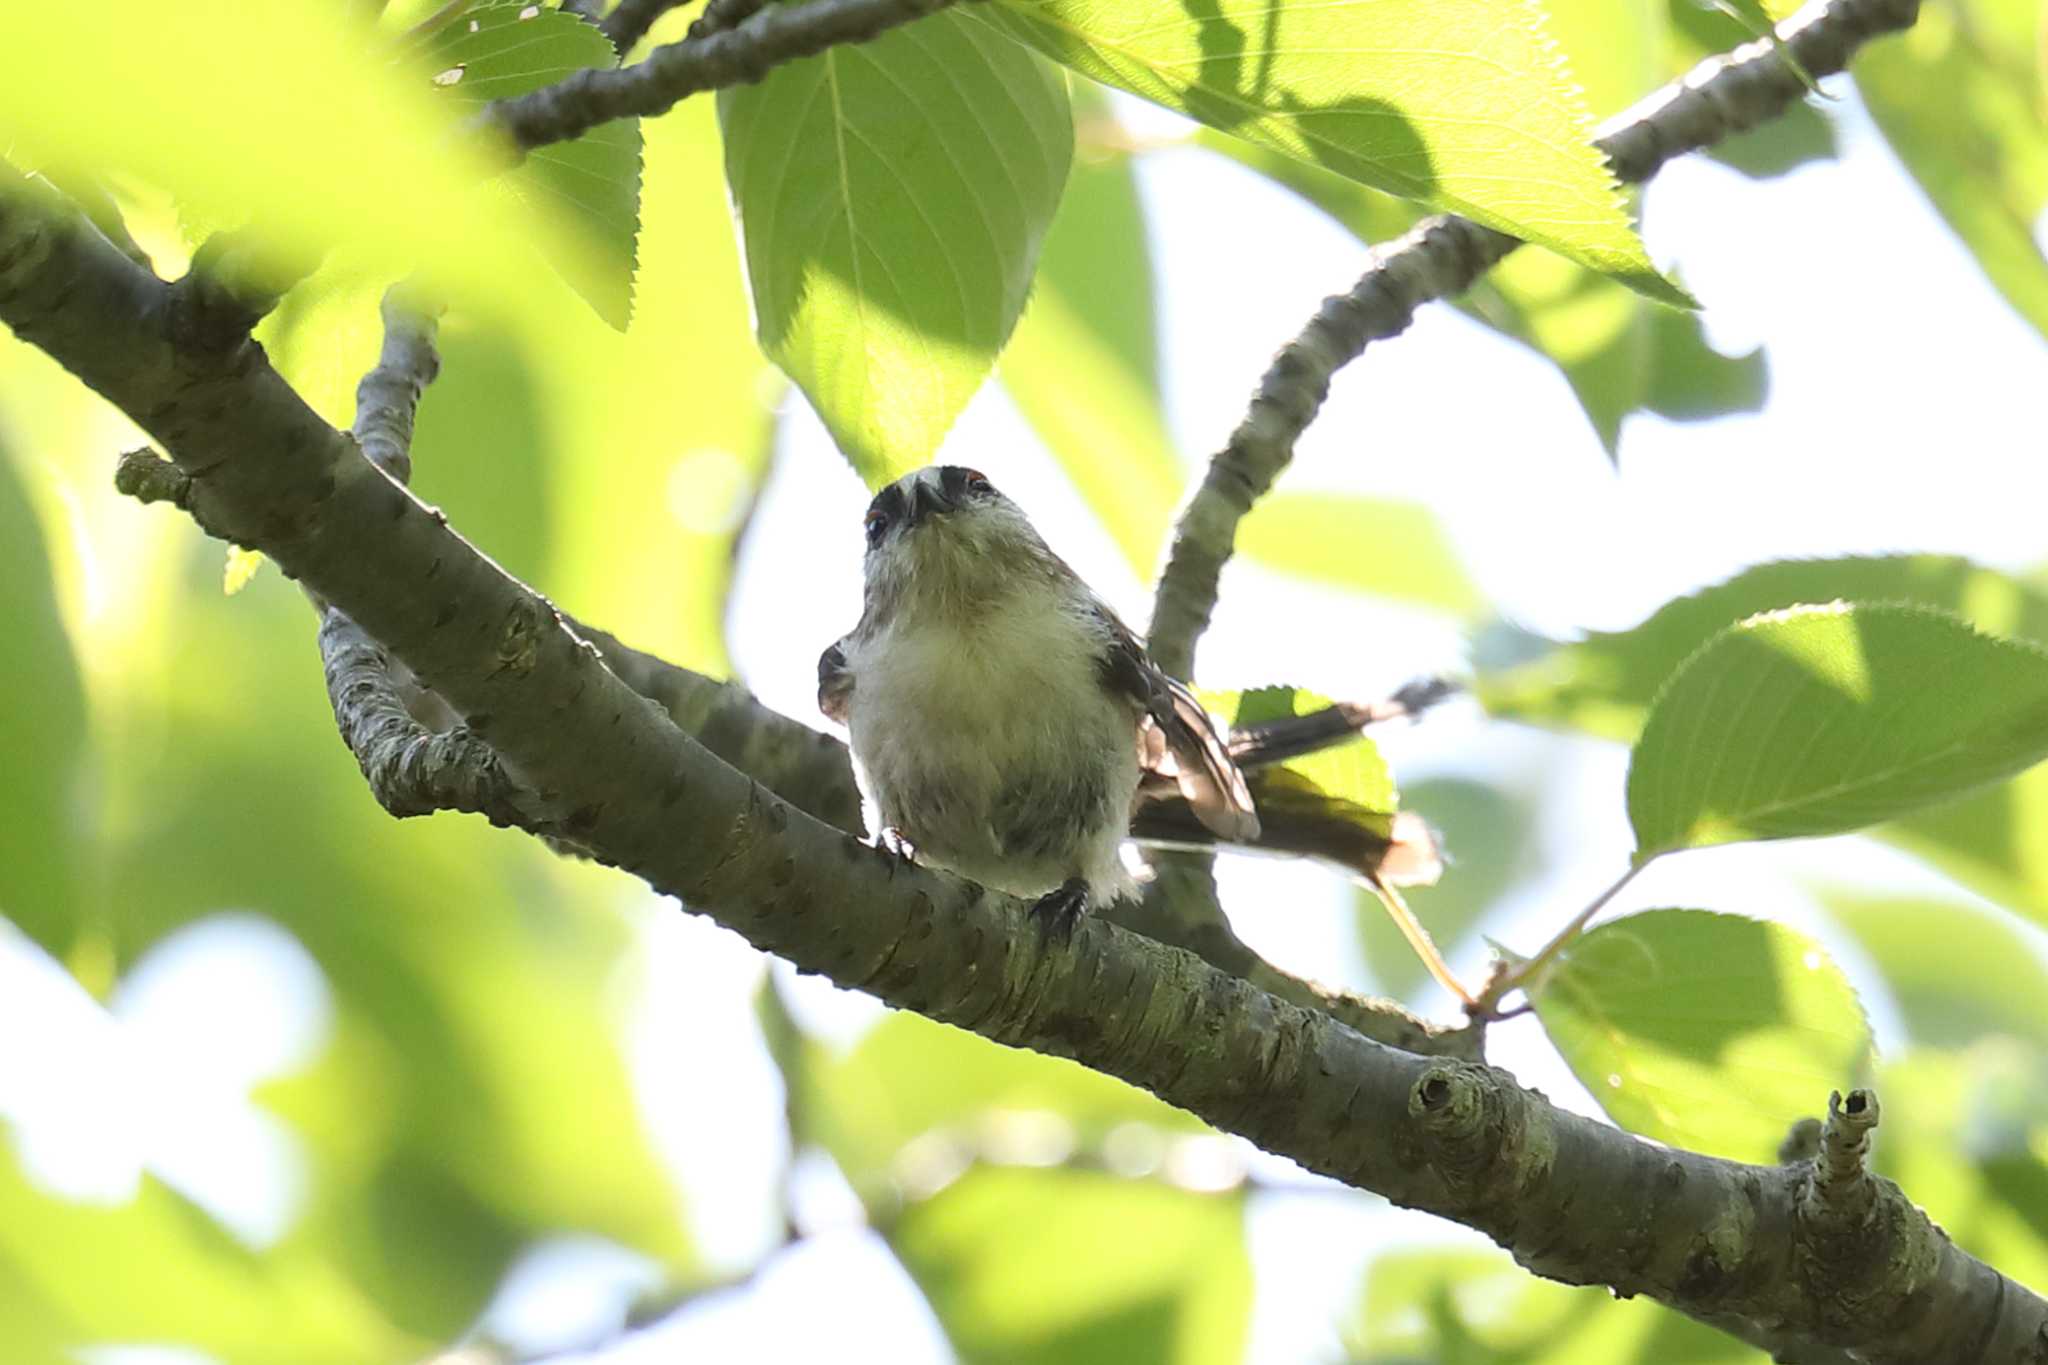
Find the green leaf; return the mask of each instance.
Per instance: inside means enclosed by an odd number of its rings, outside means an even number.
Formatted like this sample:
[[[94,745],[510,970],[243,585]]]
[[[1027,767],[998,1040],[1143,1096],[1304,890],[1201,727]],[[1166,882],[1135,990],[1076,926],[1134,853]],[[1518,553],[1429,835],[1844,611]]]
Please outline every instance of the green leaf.
[[[1268,565],[1321,583],[1470,617],[1485,603],[1435,516],[1421,504],[1335,493],[1277,493],[1263,497],[1237,528],[1237,549]]]
[[[86,791],[88,752],[85,697],[78,666],[57,607],[49,557],[40,524],[8,452],[0,448],[0,619],[8,623],[0,638],[0,753],[6,753],[6,780],[0,783],[0,913],[53,955],[63,960],[86,931],[82,879],[93,840]]]
[[[1915,602],[1951,611],[1990,632],[2048,641],[2048,594],[2009,576],[1954,555],[1902,555],[1778,561],[1748,568],[1728,581],[1671,601],[1635,627],[1619,632],[1589,632],[1581,642],[1560,646],[1531,662],[1478,674],[1474,694],[1497,716],[1580,730],[1628,742],[1637,737],[1652,697],[1676,669],[1722,628],[1750,616],[1807,602],[1842,600]]]
[[[1174,0],[1009,0],[971,13],[974,21],[999,28],[1096,80],[1130,91],[1214,127],[1383,190],[1447,210],[1546,246],[1663,301],[1685,304],[1688,298],[1656,273],[1631,227],[1615,181],[1591,142],[1587,109],[1534,4],[1465,0],[1352,0],[1294,5],[1226,0],[1193,13]]]
[[[1958,1246],[2024,1284],[2048,1283],[2048,1172],[2038,1154],[2048,1150],[2048,1126],[2040,1106],[2039,1057],[2011,1043],[1987,1041],[1965,1050],[1919,1049],[1881,1069],[1876,1084],[1884,1106],[1885,1137],[1875,1145],[1875,1165],[1881,1174],[1898,1182]]]
[[[1083,81],[1074,88],[1074,118],[1080,151],[1041,251],[1032,298],[1000,359],[1000,375],[1005,388],[1142,578],[1155,572],[1185,473],[1163,417],[1159,387],[1154,274],[1144,213],[1130,159],[1116,147],[1123,138],[1099,88]]]
[[[1376,814],[1391,814],[1399,808],[1399,797],[1390,771],[1374,743],[1360,733],[1346,742],[1286,761],[1281,767],[1303,779],[1328,796]],[[1331,700],[1304,689],[1284,685],[1260,687],[1237,694],[1203,694],[1205,705],[1232,717],[1232,728],[1244,728],[1329,707]]]
[[[1538,1278],[1514,1264],[1505,1251],[1429,1251],[1387,1252],[1371,1262],[1360,1307],[1343,1329],[1352,1358],[1361,1365],[1403,1365],[1424,1361],[1453,1365],[1578,1365],[1588,1362],[1635,1362],[1639,1365],[1763,1365],[1765,1357],[1730,1337],[1643,1298],[1616,1299],[1607,1288],[1567,1286]]]
[[[1638,626],[1622,632],[1594,632],[1578,643],[1557,647],[1534,662],[1478,674],[1474,691],[1494,714],[1631,741],[1638,735],[1650,699],[1667,676],[1719,629],[1750,614],[1831,598],[1916,602],[1955,612],[1983,630],[2048,644],[2048,595],[2037,585],[1954,556],[1919,555],[1778,562],[1755,567],[1718,586],[1672,601]],[[1914,813],[1877,831],[1881,837],[1913,851],[1984,894],[2048,924],[2048,771],[2035,771],[1948,803]]]
[[[1174,1365],[1229,1365],[1242,1359],[1250,1317],[1252,1282],[1241,1195],[1193,1193],[1162,1182],[1083,1171],[981,1168],[970,1171],[936,1196],[909,1205],[890,1232],[891,1244],[923,1291],[965,1365],[1120,1365],[1140,1361]]]
[[[2027,915],[2037,924],[2048,925],[2048,770],[2036,768],[2012,780],[1907,817],[1879,831],[1881,837],[1921,857],[1979,893]]]
[[[1676,418],[1704,417],[1759,407],[1765,363],[1760,350],[1738,357],[1724,356],[1707,345],[1698,314],[1653,306],[1606,277],[1548,253],[1520,251],[1507,257],[1452,303],[1459,311],[1550,359],[1563,374],[1610,455],[1617,450],[1623,417],[1646,406]],[[1368,244],[1383,244],[1407,232],[1424,215],[1417,207],[1267,149],[1205,130],[1197,136],[1199,144],[1239,162],[1304,198]]]
[[[1766,613],[1725,629],[1690,659],[1659,692],[1631,758],[1627,800],[1641,862],[1669,850],[1736,841],[1835,834],[1890,819],[2021,771],[2048,755],[2048,651],[1978,633],[1959,618],[1923,606],[1832,604]]]
[[[1699,315],[1666,309],[1644,309],[1648,332],[1647,373],[1637,402],[1642,408],[1674,421],[1691,421],[1762,410],[1769,391],[1769,366],[1761,347],[1733,356],[1716,351],[1708,344]]]
[[[1712,159],[1757,181],[1777,178],[1811,162],[1836,160],[1839,154],[1835,124],[1827,114],[1810,103],[1793,104],[1775,118],[1716,143],[1704,153]]]
[[[474,494],[457,503],[454,490],[427,492],[468,518],[496,515],[497,497],[488,489],[501,435],[532,451],[536,522],[511,545],[530,546],[554,600],[634,645],[683,666],[721,677],[731,672],[724,641],[727,591],[735,570],[735,543],[766,475],[778,408],[788,387],[753,342],[744,275],[730,213],[714,102],[691,100],[645,125],[647,170],[636,323],[626,336],[588,323],[588,311],[566,307],[550,335],[507,348],[489,336],[445,337],[449,361],[422,410],[419,449],[441,453],[419,465],[416,481],[458,480]],[[490,362],[490,373],[462,374],[457,355]],[[483,543],[498,551],[502,525]]]
[[[460,300],[501,319],[521,314],[529,292],[507,286],[531,272],[535,249],[552,258],[578,249],[575,235],[493,189],[479,145],[456,130],[457,105],[435,98],[428,71],[381,48],[332,5],[234,5],[215,0],[169,7],[147,0],[108,0],[93,5],[10,6],[6,41],[0,44],[0,126],[8,130],[10,161],[137,178],[176,195],[197,220],[231,225],[255,220],[277,245],[320,252],[345,239],[393,278],[417,267]],[[105,99],[80,101],[82,89],[110,92]]]
[[[612,120],[575,140],[534,149],[508,178],[508,183],[541,214],[556,214],[574,229],[583,249],[550,255],[550,262],[600,316],[622,331],[631,318],[639,216],[642,141],[638,119]],[[409,55],[435,73],[431,84],[447,98],[474,109],[491,100],[513,97],[561,80],[581,69],[616,67],[619,55],[599,30],[573,14],[520,0],[478,0],[428,32]]]
[[[1207,1132],[1200,1121],[1133,1087],[1060,1058],[1008,1048],[912,1014],[892,1013],[843,1056],[818,1051],[801,1070],[811,1090],[799,1109],[813,1125],[803,1138],[824,1144],[856,1186],[885,1172],[899,1151],[914,1138],[949,1127],[971,1124],[992,1111],[1041,1110],[1057,1115],[1073,1126],[1078,1141],[1093,1142],[1121,1124],[1135,1123],[1177,1132]]]
[[[1856,62],[1855,80],[1871,115],[1905,165],[2011,306],[2039,331],[2048,336],[2048,262],[2035,231],[2048,205],[2048,110],[2044,105],[2031,26],[2038,7],[2030,0],[1955,0],[1923,6],[1917,25],[1896,40],[1873,44]]]
[[[1064,78],[1036,56],[951,10],[891,31],[872,43],[844,46],[774,69],[761,83],[720,92],[728,180],[740,215],[761,346],[805,392],[842,450],[871,485],[926,462],[990,369],[1023,309],[1042,238],[1053,218],[1072,155],[1072,128]]]
[[[187,533],[166,539],[182,558],[183,589],[165,596],[148,627],[181,646],[161,653],[152,634],[100,642],[107,692],[94,695],[112,734],[160,733],[160,744],[124,746],[102,793],[108,832],[96,848],[119,961],[127,966],[177,928],[232,906],[267,916],[295,935],[319,965],[336,1000],[333,1042],[308,1070],[265,1086],[258,1100],[296,1128],[308,1158],[308,1205],[293,1233],[326,1274],[409,1333],[444,1340],[473,1320],[524,1243],[569,1233],[605,1237],[683,1271],[692,1261],[678,1201],[643,1129],[607,1004],[626,945],[623,923],[604,908],[617,883],[598,869],[565,863],[530,842],[509,842],[479,821],[392,821],[371,801],[334,733],[304,600],[278,576],[263,575],[232,601],[219,596],[215,550]],[[594,334],[614,335],[577,304],[570,308]],[[153,570],[176,584],[179,564]]]
[[[1696,910],[1662,909],[1626,916],[1598,926],[1569,946],[1542,976],[1529,997],[1553,1044],[1582,1083],[1624,1129],[1687,1149],[1744,1161],[1769,1162],[1794,1121],[1821,1111],[1829,1091],[1857,1083],[1870,1051],[1867,1022],[1847,981],[1816,944],[1779,924]]]
[[[1937,900],[1874,896],[1833,888],[1821,896],[1830,913],[1872,959],[1903,1012],[1908,1031],[1915,1042],[1940,1047],[1962,1047],[1990,1034],[2011,1034],[2048,1053],[2048,973],[2035,950],[2005,918],[1962,904]]]
[[[177,1342],[208,1351],[227,1361],[290,1360],[319,1365],[421,1358],[438,1344],[435,1337],[410,1334],[394,1325],[318,1258],[288,1243],[266,1253],[251,1252],[180,1195],[146,1174],[131,1197],[112,1204],[68,1200],[39,1187],[21,1167],[5,1130],[0,1128],[0,1308],[0,1358],[77,1360],[77,1349],[113,1341]]]

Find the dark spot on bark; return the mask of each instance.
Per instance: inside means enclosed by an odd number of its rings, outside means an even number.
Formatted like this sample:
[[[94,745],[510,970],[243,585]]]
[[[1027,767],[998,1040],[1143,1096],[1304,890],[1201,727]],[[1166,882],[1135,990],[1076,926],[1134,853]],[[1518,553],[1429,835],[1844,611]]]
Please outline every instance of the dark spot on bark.
[[[577,808],[568,815],[563,822],[563,829],[573,835],[583,835],[589,833],[594,827],[601,812],[601,805],[591,804]]]
[[[1677,1287],[1680,1299],[1692,1301],[1712,1301],[1725,1291],[1730,1277],[1710,1245],[1702,1245],[1695,1248],[1688,1258]]]
[[[445,627],[455,620],[459,614],[459,603],[452,601],[448,601],[436,612],[433,622],[434,628],[439,629]]]
[[[485,733],[493,721],[492,714],[485,712],[481,712],[465,717],[466,726],[470,732],[480,736]]]
[[[440,572],[443,566],[443,560],[437,556],[430,565],[423,578],[430,580]]]

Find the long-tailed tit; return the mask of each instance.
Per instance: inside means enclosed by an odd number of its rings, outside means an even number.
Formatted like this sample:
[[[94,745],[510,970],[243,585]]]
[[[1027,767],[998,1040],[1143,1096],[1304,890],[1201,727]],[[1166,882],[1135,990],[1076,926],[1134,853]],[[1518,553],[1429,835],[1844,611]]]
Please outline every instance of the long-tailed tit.
[[[1045,543],[1019,508],[973,469],[934,465],[905,476],[876,494],[866,514],[865,595],[861,620],[819,659],[820,710],[848,727],[856,766],[886,828],[917,857],[999,890],[1033,898],[1049,929],[1064,934],[1087,904],[1104,905],[1136,891],[1119,853],[1136,805],[1148,795],[1181,794],[1206,828],[1228,841],[1256,839],[1260,825],[1243,777],[1206,711],[1188,689],[1155,666],[1131,631]]]

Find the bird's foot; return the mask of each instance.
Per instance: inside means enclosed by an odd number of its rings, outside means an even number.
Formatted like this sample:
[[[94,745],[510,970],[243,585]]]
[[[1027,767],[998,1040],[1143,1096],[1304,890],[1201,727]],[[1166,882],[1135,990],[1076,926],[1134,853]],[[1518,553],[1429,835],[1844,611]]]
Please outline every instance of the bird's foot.
[[[1032,905],[1030,914],[1039,924],[1042,937],[1064,943],[1070,940],[1075,926],[1088,903],[1088,884],[1082,877],[1072,877],[1054,890],[1043,895]]]
[[[885,826],[878,833],[875,840],[875,846],[905,863],[915,862],[915,849],[901,832],[893,827]]]

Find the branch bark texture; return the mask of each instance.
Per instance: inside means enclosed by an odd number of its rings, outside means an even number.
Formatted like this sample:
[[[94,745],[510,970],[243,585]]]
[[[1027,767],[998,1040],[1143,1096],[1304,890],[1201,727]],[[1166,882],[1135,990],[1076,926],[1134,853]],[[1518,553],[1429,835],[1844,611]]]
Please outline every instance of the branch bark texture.
[[[1522,242],[1453,214],[1425,219],[1403,237],[1374,251],[1374,263],[1348,292],[1326,299],[1314,319],[1276,355],[1225,448],[1213,457],[1203,482],[1179,520],[1156,596],[1147,647],[1162,667],[1176,676],[1192,677],[1194,649],[1216,606],[1221,569],[1233,551],[1237,525],[1291,461],[1295,444],[1320,411],[1335,372],[1361,355],[1368,344],[1404,332],[1423,303],[1457,296]],[[1773,43],[1761,40],[1714,59],[1605,124],[1597,143],[1624,184],[1645,182],[1668,161],[1770,120],[1808,92],[1804,76]],[[1817,0],[1776,28],[1784,46],[1814,79],[1841,72],[1866,40],[1911,26],[1920,0]]]
[[[1078,1059],[1341,1181],[1482,1229],[1548,1277],[1649,1295],[1791,1357],[1838,1350],[1873,1365],[2039,1365],[2048,1360],[2048,1302],[1959,1251],[1895,1188],[1861,1167],[1874,1104],[1840,1105],[1813,1163],[1757,1168],[1664,1148],[1559,1109],[1487,1066],[1391,1049],[1178,950],[1091,917],[1065,943],[1042,938],[1022,903],[878,851],[783,800],[688,736],[539,595],[498,568],[306,406],[252,343],[189,349],[166,331],[165,286],[110,245],[62,199],[0,168],[0,318],[142,424],[185,475],[178,501],[204,526],[263,552],[362,627],[493,747],[512,779],[562,812],[562,833],[802,968],[1000,1042]],[[1844,13],[1870,14],[1868,0],[1840,0]],[[1810,70],[1835,68],[1803,48]]]

